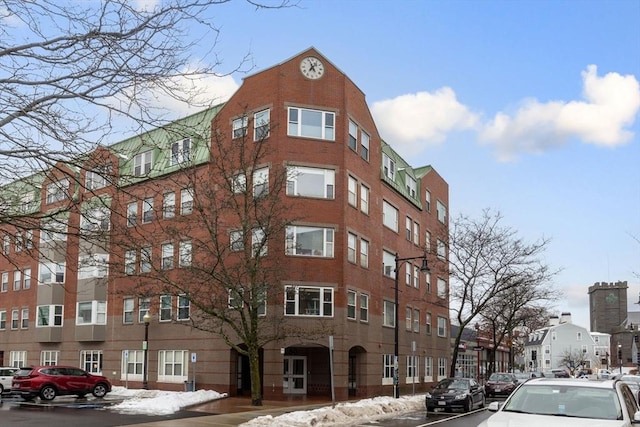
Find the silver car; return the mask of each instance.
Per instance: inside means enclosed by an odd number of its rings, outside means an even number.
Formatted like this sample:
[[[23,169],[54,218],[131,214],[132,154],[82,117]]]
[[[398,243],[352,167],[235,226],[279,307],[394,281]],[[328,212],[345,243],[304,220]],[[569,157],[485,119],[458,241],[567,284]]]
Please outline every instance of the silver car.
[[[10,391],[14,374],[20,369],[12,367],[0,367],[0,394]]]
[[[521,384],[504,403],[492,402],[487,409],[496,413],[479,425],[479,427],[517,426],[522,427],[628,427],[640,423],[640,409],[633,393],[627,384],[621,381],[611,380],[585,380],[558,378],[536,378]]]

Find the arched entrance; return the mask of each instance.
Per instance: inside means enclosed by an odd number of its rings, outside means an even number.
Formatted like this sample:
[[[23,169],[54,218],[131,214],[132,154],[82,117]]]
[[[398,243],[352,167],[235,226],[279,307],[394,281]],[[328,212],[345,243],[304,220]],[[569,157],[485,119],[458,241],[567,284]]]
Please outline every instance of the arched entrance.
[[[361,378],[365,378],[365,369],[364,356],[366,352],[364,348],[360,346],[354,346],[349,350],[348,363],[348,396],[358,396],[358,383]],[[359,394],[366,395],[366,391]]]

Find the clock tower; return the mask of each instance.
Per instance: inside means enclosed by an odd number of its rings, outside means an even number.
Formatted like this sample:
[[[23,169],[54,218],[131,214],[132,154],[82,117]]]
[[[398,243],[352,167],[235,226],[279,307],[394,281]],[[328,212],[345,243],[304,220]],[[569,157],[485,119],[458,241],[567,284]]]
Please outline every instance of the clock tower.
[[[593,332],[599,332],[611,334],[617,332],[627,319],[627,292],[628,286],[626,281],[622,282],[619,281],[615,283],[599,282],[589,287],[590,319],[590,330]]]

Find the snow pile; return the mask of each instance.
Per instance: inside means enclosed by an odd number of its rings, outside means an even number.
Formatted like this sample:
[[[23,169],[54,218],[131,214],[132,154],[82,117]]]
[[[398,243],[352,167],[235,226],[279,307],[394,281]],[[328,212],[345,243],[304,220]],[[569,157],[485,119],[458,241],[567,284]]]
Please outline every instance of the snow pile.
[[[174,413],[187,407],[226,397],[226,393],[219,393],[215,391],[207,390],[200,390],[193,392],[178,392],[155,390],[143,390],[127,389],[123,387],[113,387],[112,395],[127,398],[123,402],[109,407],[110,409],[123,413],[136,414],[165,415]]]

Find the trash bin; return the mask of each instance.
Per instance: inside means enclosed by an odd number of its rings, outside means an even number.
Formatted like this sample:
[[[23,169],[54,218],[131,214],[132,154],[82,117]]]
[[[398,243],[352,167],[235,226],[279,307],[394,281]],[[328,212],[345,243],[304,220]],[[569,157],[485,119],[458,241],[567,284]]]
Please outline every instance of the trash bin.
[[[192,380],[190,381],[184,381],[185,389],[186,392],[193,392],[194,390],[194,381]]]

